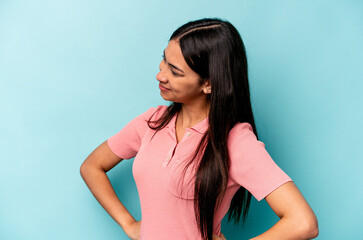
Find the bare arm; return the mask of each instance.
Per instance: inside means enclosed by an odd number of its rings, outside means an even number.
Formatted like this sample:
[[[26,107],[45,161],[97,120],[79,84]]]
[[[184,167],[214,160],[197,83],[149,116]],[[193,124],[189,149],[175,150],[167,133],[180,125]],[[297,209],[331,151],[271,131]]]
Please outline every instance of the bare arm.
[[[281,240],[285,240],[311,239],[317,237],[319,232],[317,219],[314,213],[294,183],[295,182],[287,182],[268,195],[265,199],[272,209],[280,219],[276,224],[267,231],[251,240],[272,240],[276,239]]]
[[[133,239],[138,239],[137,232],[133,233],[135,230],[130,230],[130,226],[137,224],[136,220],[132,216],[118,198],[112,186],[106,173],[120,162],[124,160],[113,153],[110,149],[106,140],[92,152],[83,163],[80,168],[81,175],[91,192],[97,200],[108,213],[123,229],[127,235]]]

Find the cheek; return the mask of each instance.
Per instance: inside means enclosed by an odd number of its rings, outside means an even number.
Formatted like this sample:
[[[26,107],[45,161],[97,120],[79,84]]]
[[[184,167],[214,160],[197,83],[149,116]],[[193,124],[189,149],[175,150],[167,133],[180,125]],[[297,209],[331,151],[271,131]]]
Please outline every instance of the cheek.
[[[174,88],[171,89],[174,91],[172,91],[175,96],[178,97],[193,97],[199,94],[200,92],[200,90],[198,86],[194,84],[184,84],[181,86],[177,86]]]

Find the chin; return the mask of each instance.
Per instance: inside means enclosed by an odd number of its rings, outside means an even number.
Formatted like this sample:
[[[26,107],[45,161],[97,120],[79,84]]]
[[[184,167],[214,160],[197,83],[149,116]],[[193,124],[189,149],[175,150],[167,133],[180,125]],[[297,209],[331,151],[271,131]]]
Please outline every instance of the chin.
[[[161,95],[162,98],[166,101],[171,101],[171,100]]]

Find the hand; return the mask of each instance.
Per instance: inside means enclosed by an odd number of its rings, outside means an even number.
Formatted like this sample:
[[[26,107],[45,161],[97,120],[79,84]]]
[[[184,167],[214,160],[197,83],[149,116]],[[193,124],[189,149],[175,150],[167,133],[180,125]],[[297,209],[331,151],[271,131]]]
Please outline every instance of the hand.
[[[140,221],[136,221],[130,224],[126,227],[125,226],[124,231],[131,240],[139,240],[140,236],[141,220]]]
[[[212,240],[226,240],[225,235],[224,237],[223,233],[219,233],[221,234],[219,236],[214,234],[212,237],[213,237]]]

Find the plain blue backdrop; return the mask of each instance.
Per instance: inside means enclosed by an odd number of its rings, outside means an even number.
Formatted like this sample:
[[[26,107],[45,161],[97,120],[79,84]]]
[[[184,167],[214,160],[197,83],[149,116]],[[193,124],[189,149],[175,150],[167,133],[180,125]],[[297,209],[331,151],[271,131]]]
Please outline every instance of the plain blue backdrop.
[[[358,239],[362,237],[363,208],[362,117],[363,2],[358,0],[336,1],[255,1],[251,0],[237,1],[145,1],[68,1],[47,1],[43,0],[21,1],[1,0],[0,6],[0,240],[58,240],[63,239],[96,240],[128,239],[121,229],[107,214],[93,197],[80,176],[79,167],[84,160],[98,145],[117,132],[132,119],[150,107],[168,103],[160,97],[156,76],[162,52],[172,31],[188,21],[206,17],[218,17],[229,20],[239,30],[247,48],[252,103],[260,139],[277,164],[293,179],[317,215],[320,229],[319,240]],[[258,235],[270,228],[278,219],[265,201],[258,202],[253,198],[249,217],[244,227],[236,226],[223,219],[222,230],[228,240],[247,239]],[[111,181],[120,199],[137,220],[141,217],[138,195],[131,171],[132,159],[122,162],[108,173]]]

